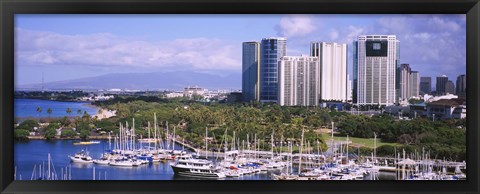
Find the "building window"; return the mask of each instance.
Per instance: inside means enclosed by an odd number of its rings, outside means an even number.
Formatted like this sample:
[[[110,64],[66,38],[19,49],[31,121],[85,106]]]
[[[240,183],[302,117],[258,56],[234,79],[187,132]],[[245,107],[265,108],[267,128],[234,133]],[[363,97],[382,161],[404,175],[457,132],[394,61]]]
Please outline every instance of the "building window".
[[[379,43],[373,43],[373,50],[380,50],[381,48],[381,44]]]

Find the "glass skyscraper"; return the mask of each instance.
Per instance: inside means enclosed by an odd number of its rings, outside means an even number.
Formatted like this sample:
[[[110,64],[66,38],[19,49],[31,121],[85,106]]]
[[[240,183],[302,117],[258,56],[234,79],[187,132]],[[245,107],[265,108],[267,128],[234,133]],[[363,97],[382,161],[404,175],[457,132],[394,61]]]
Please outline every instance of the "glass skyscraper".
[[[420,88],[421,94],[431,94],[431,90],[432,86],[431,77],[421,77],[420,80]]]
[[[260,47],[260,84],[260,102],[278,102],[278,63],[280,60],[280,58],[286,55],[286,38],[280,37],[271,37],[262,39]]]
[[[445,95],[446,93],[446,85],[448,81],[448,77],[446,75],[442,75],[442,76],[436,78],[436,94],[439,95]]]
[[[460,96],[465,96],[466,94],[466,75],[464,74],[457,76],[456,85],[456,94]]]
[[[256,42],[252,41],[253,42],[244,42],[242,45],[242,95],[243,101],[249,102],[252,101],[258,101],[260,93],[259,81],[260,55],[260,42]]]

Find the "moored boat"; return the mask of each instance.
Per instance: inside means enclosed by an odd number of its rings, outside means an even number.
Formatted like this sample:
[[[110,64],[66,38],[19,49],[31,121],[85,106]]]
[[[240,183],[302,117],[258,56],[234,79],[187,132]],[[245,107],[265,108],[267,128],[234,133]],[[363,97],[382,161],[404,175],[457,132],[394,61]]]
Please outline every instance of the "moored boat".
[[[98,144],[102,142],[98,141],[82,141],[80,142],[74,142],[73,145],[85,145]]]
[[[93,163],[93,160],[86,151],[83,150],[79,152],[72,156],[68,156],[72,162],[79,163]]]
[[[211,161],[203,159],[194,159],[191,155],[187,155],[179,156],[175,162],[170,165],[173,170],[175,175],[192,177],[203,178],[212,178],[216,179],[221,178],[226,178],[225,173],[218,167],[214,165]]]

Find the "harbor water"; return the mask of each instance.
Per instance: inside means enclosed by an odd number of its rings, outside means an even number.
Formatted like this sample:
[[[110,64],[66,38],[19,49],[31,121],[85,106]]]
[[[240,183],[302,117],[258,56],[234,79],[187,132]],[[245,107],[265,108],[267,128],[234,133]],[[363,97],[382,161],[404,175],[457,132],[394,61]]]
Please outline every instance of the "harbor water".
[[[14,149],[14,164],[16,168],[16,180],[30,180],[34,177],[39,177],[39,169],[42,164],[47,168],[48,162],[48,154],[50,154],[53,165],[51,171],[61,176],[62,168],[71,170],[71,180],[93,180],[93,169],[95,166],[95,179],[98,180],[187,180],[198,180],[201,178],[193,178],[189,177],[175,176],[170,165],[170,161],[149,164],[136,167],[116,167],[105,165],[97,165],[92,163],[86,164],[71,163],[67,155],[72,155],[82,150],[88,151],[93,158],[100,158],[102,153],[110,148],[108,140],[102,140],[99,144],[83,145],[74,145],[74,140],[58,140],[54,141],[38,140],[31,140],[27,142],[15,142]],[[271,180],[271,173],[279,173],[279,171],[269,171],[265,173],[260,173],[233,178],[224,178],[224,180]],[[395,173],[380,173],[377,179],[384,180],[391,180],[395,179]],[[183,150],[182,146],[175,144],[175,150]],[[365,177],[366,180],[372,179],[368,174]],[[36,169],[35,173],[32,171]]]

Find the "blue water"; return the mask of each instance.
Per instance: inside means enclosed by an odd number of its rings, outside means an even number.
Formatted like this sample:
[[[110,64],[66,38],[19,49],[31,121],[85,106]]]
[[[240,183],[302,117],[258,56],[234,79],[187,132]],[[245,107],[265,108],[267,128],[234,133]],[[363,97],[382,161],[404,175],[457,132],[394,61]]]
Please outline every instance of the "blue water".
[[[95,115],[99,109],[88,105],[90,103],[78,102],[65,102],[45,100],[31,99],[14,99],[14,113],[15,117],[25,118],[30,117],[34,118],[49,117],[79,116],[76,111],[80,109],[82,113],[79,115],[83,115],[84,111],[91,115]],[[52,109],[52,113],[50,115],[46,112],[48,108]],[[69,115],[66,111],[69,107],[73,112]],[[42,107],[42,112],[37,112],[37,107]]]
[[[71,163],[68,155],[73,154],[85,148],[95,160],[99,158],[105,149],[109,149],[109,144],[106,139],[99,144],[95,144],[83,146],[79,146],[73,145],[74,140],[59,140],[55,141],[35,140],[31,140],[27,142],[15,142],[14,147],[14,165],[17,169],[17,180],[19,180],[21,175],[21,180],[31,180],[33,169],[36,164],[36,178],[39,174],[38,168],[44,161],[46,170],[49,152],[58,176],[61,177],[61,170],[71,166],[72,176],[72,180],[93,180],[93,167],[95,167],[96,175],[96,180],[104,180],[106,175],[106,180],[198,180],[198,178],[194,178],[175,176],[170,166],[169,161],[165,163],[157,163],[135,167],[114,167],[106,165],[85,164]],[[269,180],[270,174],[265,173],[240,177],[235,180]],[[182,150],[181,145],[175,145],[175,150]]]

